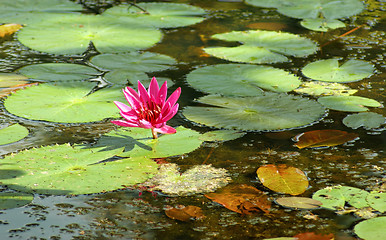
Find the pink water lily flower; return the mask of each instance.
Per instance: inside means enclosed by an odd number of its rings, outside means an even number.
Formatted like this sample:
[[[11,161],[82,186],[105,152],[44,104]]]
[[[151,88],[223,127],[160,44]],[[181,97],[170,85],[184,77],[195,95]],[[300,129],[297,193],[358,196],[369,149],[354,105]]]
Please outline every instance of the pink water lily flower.
[[[155,77],[153,77],[149,86],[148,91],[138,80],[138,93],[133,89],[127,86],[123,91],[124,95],[130,106],[117,101],[113,101],[119,109],[121,116],[126,120],[113,120],[111,122],[117,125],[127,127],[138,127],[147,129],[151,129],[153,138],[157,138],[157,133],[172,134],[177,130],[170,126],[166,125],[166,122],[172,118],[177,113],[179,105],[177,101],[181,93],[181,89],[177,88],[166,101],[167,93],[167,84],[166,80],[160,89]]]

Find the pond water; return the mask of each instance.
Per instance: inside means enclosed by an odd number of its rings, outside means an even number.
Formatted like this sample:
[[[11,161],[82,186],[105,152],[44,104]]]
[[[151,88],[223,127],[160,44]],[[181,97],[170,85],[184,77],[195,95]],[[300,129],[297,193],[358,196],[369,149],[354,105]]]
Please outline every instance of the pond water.
[[[165,161],[178,164],[183,172],[194,165],[209,164],[217,168],[226,168],[229,172],[233,183],[249,184],[265,192],[272,203],[270,214],[259,212],[249,215],[242,215],[229,210],[199,194],[183,197],[171,197],[158,192],[147,192],[132,188],[113,192],[74,196],[51,196],[35,194],[32,203],[22,207],[4,210],[0,210],[0,239],[11,239],[261,239],[279,237],[290,237],[300,233],[311,232],[318,234],[335,234],[336,239],[358,239],[353,232],[353,226],[363,219],[353,214],[340,214],[326,209],[304,210],[284,208],[274,202],[277,198],[285,195],[268,190],[257,178],[256,170],[264,164],[284,164],[301,169],[308,177],[310,186],[301,196],[312,197],[313,193],[328,186],[342,185],[355,187],[368,191],[385,188],[384,176],[386,135],[383,127],[376,130],[351,129],[342,124],[342,119],[349,113],[331,110],[325,118],[312,126],[279,132],[249,132],[241,138],[232,141],[213,143],[206,142],[197,150],[182,156],[166,158]],[[180,109],[193,104],[195,99],[205,95],[187,85],[186,74],[199,67],[228,62],[205,55],[201,48],[215,45],[219,42],[209,38],[212,34],[248,30],[252,28],[288,32],[309,38],[321,45],[331,42],[315,54],[301,58],[291,57],[290,62],[271,64],[271,66],[285,70],[302,77],[300,69],[309,62],[336,57],[370,61],[375,67],[375,74],[361,81],[345,84],[351,88],[358,90],[357,96],[372,98],[384,104],[386,71],[385,58],[385,2],[380,0],[366,1],[367,9],[357,16],[344,20],[346,27],[322,33],[308,30],[300,26],[298,20],[280,14],[274,9],[253,7],[240,1],[179,0],[171,2],[192,4],[210,12],[203,22],[190,26],[163,30],[164,36],[161,41],[147,51],[169,55],[178,61],[175,69],[153,73],[158,77],[169,77],[174,83],[172,90],[181,87],[182,94],[179,100]],[[30,133],[26,138],[15,143],[0,146],[0,157],[28,148],[54,144],[94,142],[103,134],[116,127],[107,120],[101,122],[82,124],[63,124],[29,120],[9,114],[0,101],[0,128],[17,122],[29,129]],[[81,62],[81,57],[51,55],[28,49],[19,43],[14,35],[0,40],[0,72],[9,73],[27,65],[38,63],[69,62]],[[332,129],[358,133],[359,140],[332,147],[314,149],[310,148],[300,149],[293,146],[292,137],[304,131]],[[183,222],[168,218],[164,212],[167,206],[194,205],[203,208],[205,219]],[[212,129],[194,124],[179,113],[167,123],[173,126],[181,125],[203,133]],[[91,7],[102,6],[110,1],[83,1]],[[385,116],[385,108],[379,107],[370,110]],[[357,30],[334,41],[337,37],[359,26]],[[1,186],[0,191],[9,191],[5,186]]]

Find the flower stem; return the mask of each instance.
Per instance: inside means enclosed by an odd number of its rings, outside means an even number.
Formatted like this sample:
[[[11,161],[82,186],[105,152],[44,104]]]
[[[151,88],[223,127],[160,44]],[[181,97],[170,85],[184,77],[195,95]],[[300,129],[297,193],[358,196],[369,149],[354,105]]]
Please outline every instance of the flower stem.
[[[153,139],[157,139],[158,138],[157,133],[154,129],[153,127],[151,130],[152,131]]]

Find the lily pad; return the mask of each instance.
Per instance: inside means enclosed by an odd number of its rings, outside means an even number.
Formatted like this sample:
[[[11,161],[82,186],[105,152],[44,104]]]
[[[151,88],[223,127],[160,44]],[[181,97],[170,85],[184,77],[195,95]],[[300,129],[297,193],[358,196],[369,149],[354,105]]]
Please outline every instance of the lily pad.
[[[243,43],[243,45],[236,47],[216,47],[204,48],[205,52],[216,57],[236,62],[257,63],[268,63],[285,62],[290,60],[285,56],[304,57],[314,53],[317,51],[317,45],[311,40],[294,34],[281,32],[258,30],[251,30],[249,31],[236,31],[213,35],[212,38],[228,41],[235,41]]]
[[[0,73],[0,88],[10,87],[21,84],[25,84],[29,82],[24,80],[28,79],[28,78],[20,74],[10,73]]]
[[[60,13],[62,14],[70,12],[78,11],[82,11],[82,6],[73,2],[66,0],[42,0],[36,1],[14,0],[4,0],[0,2],[0,15],[3,22],[14,23],[27,24],[39,22],[44,21],[48,17],[56,16]]]
[[[340,96],[349,96],[357,92],[359,90],[355,90],[348,87],[342,84],[338,83],[331,83],[316,81],[312,81],[308,82],[303,82],[300,87],[294,90],[294,91],[298,93],[302,93],[314,96],[325,96],[329,95]]]
[[[359,0],[342,0],[338,1],[334,0],[287,0],[277,1],[255,0],[246,0],[246,3],[256,6],[267,7],[272,7],[277,8],[278,12],[290,17],[303,19],[308,18],[318,18],[321,16],[328,19],[334,19],[352,16],[358,14],[364,10],[364,4]]]
[[[366,220],[359,223],[354,227],[354,232],[361,238],[367,240],[378,240],[383,239],[385,235],[386,217],[386,216],[381,216],[383,217],[379,217],[371,219]]]
[[[25,76],[31,79],[44,81],[48,82],[65,81],[71,81],[88,79],[96,76],[102,74],[94,68],[87,66],[78,64],[62,63],[44,63],[42,64],[35,64],[26,66],[19,69],[18,71]]]
[[[366,199],[369,193],[368,192],[354,187],[340,186],[334,187],[329,187],[319,190],[315,192],[312,198],[319,201],[323,203],[322,207],[333,210],[341,209],[345,206],[345,202],[348,202],[352,206],[356,208],[368,207],[369,205]]]
[[[331,109],[339,111],[356,112],[361,112],[370,110],[366,107],[378,107],[382,106],[381,103],[380,103],[375,100],[363,97],[355,96],[325,96],[327,97],[322,97],[318,98],[318,102],[330,109]]]
[[[189,106],[184,109],[183,114],[187,119],[197,123],[218,128],[233,129],[249,131],[264,131],[279,130],[302,127],[314,123],[322,118],[325,113],[325,109],[315,101],[300,97],[281,93],[271,93],[267,92],[261,96],[251,97],[223,97],[215,95],[210,95],[197,99],[201,103],[214,106],[212,107]]]
[[[164,164],[160,165],[159,172],[152,178],[139,186],[148,187],[151,191],[158,190],[166,194],[171,195],[183,196],[208,192],[212,192],[219,188],[226,186],[231,180],[226,169],[220,168],[215,168],[210,165],[198,165],[191,168],[181,174],[177,165],[172,163],[170,164]]]
[[[191,86],[204,92],[232,96],[254,96],[263,94],[261,88],[276,92],[288,92],[293,90],[299,86],[301,82],[299,78],[283,70],[267,66],[260,66],[245,64],[220,64],[196,69],[187,75],[187,81]]]
[[[127,80],[132,84],[136,85],[136,81],[148,80],[150,78],[144,73],[146,72],[151,73],[149,72],[161,71],[172,68],[175,63],[176,65],[176,60],[171,57],[164,55],[155,53],[147,52],[142,53],[134,52],[129,53],[117,54],[103,54],[95,56],[91,59],[91,63],[95,65],[99,68],[106,71],[111,71],[105,75],[105,79],[113,83],[126,84]]]
[[[119,112],[112,101],[125,101],[119,88],[111,88],[101,89],[93,93],[89,94],[95,84],[87,82],[75,82],[70,84],[68,83],[42,84],[24,89],[17,92],[5,99],[4,104],[7,110],[13,114],[27,119],[40,120],[55,122],[72,123],[101,121],[106,118],[119,117]]]
[[[110,191],[122,188],[122,185],[131,185],[143,182],[154,175],[157,171],[157,165],[154,161],[144,158],[133,158],[99,163],[120,153],[123,149],[117,149],[113,151],[96,151],[89,149],[74,148],[68,144],[43,147],[24,151],[13,155],[9,155],[4,158],[0,167],[2,174],[2,184],[16,190],[44,194],[72,195],[96,193],[106,191]]]
[[[356,129],[360,127],[364,127],[366,129],[372,129],[380,127],[380,126],[386,122],[386,118],[382,115],[377,113],[369,112],[361,112],[363,113],[359,113],[346,116],[343,120],[344,125],[353,129]]]
[[[304,132],[297,135],[292,139],[297,143],[293,144],[300,149],[305,148],[314,148],[323,147],[336,146],[351,141],[358,139],[359,135],[355,133],[350,133],[345,131],[330,129],[324,129],[322,130],[316,130]]]
[[[159,30],[129,25],[112,17],[106,17],[99,15],[93,15],[67,14],[66,16],[47,18],[39,24],[32,24],[20,30],[17,37],[21,43],[30,48],[40,51],[55,54],[81,54],[86,50],[91,40],[99,52],[104,53],[108,53],[125,52],[148,48],[152,46],[160,40],[162,35]]]
[[[315,31],[327,32],[329,30],[333,29],[342,28],[346,26],[344,23],[338,20],[334,19],[330,19],[318,18],[313,19],[307,18],[309,19],[305,19],[300,22],[301,26],[302,26],[308,29]]]
[[[32,194],[13,192],[1,192],[0,195],[0,210],[15,208],[17,208],[28,204],[33,201],[34,196]]]
[[[378,211],[382,213],[386,212],[386,192],[372,192],[368,194],[366,199],[370,206]]]
[[[328,59],[326,60],[321,60],[307,64],[302,70],[302,73],[306,76],[312,79],[317,80],[329,82],[353,82],[358,81],[370,76],[374,71],[374,67],[369,62],[361,60],[349,60],[340,66],[338,59]]]
[[[0,145],[2,145],[12,143],[20,140],[26,137],[29,133],[28,129],[24,127],[19,124],[14,124],[14,125],[1,129],[0,130]]]
[[[101,15],[107,16],[111,16],[120,20],[120,21],[127,22],[133,24],[137,24],[154,27],[155,28],[172,28],[190,25],[203,21],[205,19],[200,16],[206,13],[204,9],[197,7],[185,4],[175,3],[162,3],[150,2],[148,3],[139,3],[135,6],[125,5],[116,6],[108,9]]]
[[[200,146],[203,141],[199,139],[200,134],[197,132],[180,126],[176,128],[177,132],[174,134],[161,135],[158,139],[153,139],[150,129],[134,128],[121,128],[116,131],[113,131],[102,136],[93,147],[102,148],[105,150],[109,150],[123,147],[125,148],[125,152],[119,154],[119,156],[126,157],[136,157],[159,158],[179,155],[193,151]]]
[[[209,131],[203,134],[199,137],[200,140],[207,141],[217,141],[215,142],[222,141],[227,141],[236,139],[241,137],[245,135],[245,133],[232,130],[216,130],[214,131]]]

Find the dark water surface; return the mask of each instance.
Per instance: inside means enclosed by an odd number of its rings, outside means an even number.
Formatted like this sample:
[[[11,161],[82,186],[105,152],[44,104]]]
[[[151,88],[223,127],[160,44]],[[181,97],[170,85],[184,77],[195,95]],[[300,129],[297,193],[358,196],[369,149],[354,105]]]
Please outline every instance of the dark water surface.
[[[273,203],[271,215],[260,213],[242,216],[212,202],[201,195],[186,197],[171,197],[144,192],[142,196],[138,190],[125,190],[116,192],[72,197],[36,195],[32,203],[24,207],[0,211],[0,239],[258,239],[293,236],[301,232],[333,233],[340,239],[353,239],[352,227],[361,219],[350,214],[340,215],[328,210],[300,210],[286,209]],[[348,113],[330,111],[327,117],[317,124],[306,128],[282,132],[281,135],[269,133],[248,133],[240,139],[223,143],[205,144],[195,151],[183,157],[168,158],[168,162],[175,162],[184,170],[191,166],[204,163],[227,169],[231,174],[233,182],[250,184],[268,193],[271,201],[284,195],[267,190],[256,178],[256,169],[265,164],[286,164],[300,169],[306,173],[310,182],[310,188],[300,196],[311,197],[314,192],[325,187],[339,184],[356,187],[369,191],[384,185],[385,148],[386,136],[384,131],[351,130],[340,122]],[[360,29],[324,47],[321,51],[307,58],[293,58],[291,62],[272,65],[301,76],[300,69],[309,62],[333,57],[352,58],[370,61],[376,68],[376,75],[361,81],[347,84],[350,88],[359,90],[356,95],[372,98],[384,104],[386,71],[385,56],[385,1],[366,1],[369,9],[358,16],[345,20],[347,27],[323,33],[309,31],[301,27],[297,20],[280,15],[276,11],[248,6],[238,1],[181,0],[172,2],[189,3],[207,9],[210,13],[208,19],[201,23],[183,28],[164,30],[165,35],[162,41],[149,50],[175,57],[179,62],[177,70],[162,71],[155,76],[168,76],[176,83],[172,88],[182,87],[182,95],[179,101],[182,108],[192,103],[194,99],[203,95],[186,85],[185,76],[196,67],[225,62],[215,58],[203,57],[202,47],[213,46],[214,42],[209,38],[212,34],[238,30],[247,30],[250,23],[259,23],[261,28],[290,32],[310,38],[321,45],[358,26],[364,24]],[[95,141],[100,135],[114,128],[108,121],[91,124],[57,124],[21,119],[6,112],[0,101],[0,128],[17,122],[28,128],[32,134],[22,141],[0,147],[0,156],[30,147],[68,142],[75,143]],[[13,37],[0,40],[0,72],[11,72],[25,65],[47,62],[70,62],[74,59],[35,52],[20,45]],[[290,137],[302,132],[318,129],[334,129],[355,132],[361,136],[359,140],[339,146],[322,149],[296,149]],[[177,204],[201,206],[206,219],[184,223],[169,219],[164,213],[165,206]],[[174,126],[181,125],[203,132],[210,129],[193,125],[178,115],[169,123]],[[385,108],[378,108],[371,111],[385,115]]]

